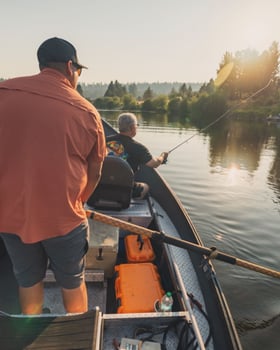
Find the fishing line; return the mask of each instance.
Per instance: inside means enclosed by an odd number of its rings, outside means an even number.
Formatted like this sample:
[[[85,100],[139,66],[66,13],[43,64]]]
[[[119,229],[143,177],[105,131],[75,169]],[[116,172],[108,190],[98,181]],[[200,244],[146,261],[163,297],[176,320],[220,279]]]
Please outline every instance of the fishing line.
[[[252,94],[248,97],[243,100],[236,105],[230,108],[215,120],[209,124],[205,127],[201,129],[185,140],[180,143],[170,150],[168,151],[168,155],[169,154],[184,144],[188,142],[193,138],[202,132],[206,130],[228,115],[232,112],[237,108],[243,104],[248,102],[250,100],[262,92],[269,87],[272,82],[272,79],[270,79],[268,83],[263,87]]]

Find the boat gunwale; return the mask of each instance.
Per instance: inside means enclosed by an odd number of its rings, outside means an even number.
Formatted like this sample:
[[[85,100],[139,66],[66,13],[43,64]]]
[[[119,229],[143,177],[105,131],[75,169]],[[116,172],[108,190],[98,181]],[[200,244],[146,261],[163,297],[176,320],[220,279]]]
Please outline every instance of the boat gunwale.
[[[219,282],[213,265],[209,259],[194,252],[189,251],[190,258],[196,271],[208,314],[215,318],[216,322],[211,322],[212,333],[214,331],[214,342],[218,349],[224,350],[225,348],[220,339],[221,325],[223,325],[223,331],[227,333],[227,346],[235,350],[241,350],[242,348],[232,315],[226,299]],[[151,168],[144,165],[135,173],[135,181],[146,182],[150,188],[151,197],[155,199],[161,205],[173,222],[174,225],[181,238],[203,246],[203,242],[188,213],[186,209],[177,195],[157,169]],[[106,134],[113,134],[118,132],[105,120],[103,120],[103,126]],[[200,268],[204,264],[204,269]],[[220,326],[216,326],[218,322]]]

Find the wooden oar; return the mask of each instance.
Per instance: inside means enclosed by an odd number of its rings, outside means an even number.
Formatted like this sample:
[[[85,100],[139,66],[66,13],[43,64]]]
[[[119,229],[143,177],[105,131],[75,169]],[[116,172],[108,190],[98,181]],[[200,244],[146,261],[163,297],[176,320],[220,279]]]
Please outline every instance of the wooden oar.
[[[220,252],[217,250],[209,248],[187,241],[180,239],[175,237],[169,236],[161,232],[151,230],[144,227],[140,226],[94,211],[88,210],[87,208],[86,212],[88,217],[94,220],[129,231],[136,234],[142,234],[150,238],[154,239],[182,248],[186,249],[203,254],[207,256],[211,259],[216,259],[233,265],[237,265],[242,267],[248,269],[267,275],[280,279],[280,272],[275,270],[270,269],[254,263]]]

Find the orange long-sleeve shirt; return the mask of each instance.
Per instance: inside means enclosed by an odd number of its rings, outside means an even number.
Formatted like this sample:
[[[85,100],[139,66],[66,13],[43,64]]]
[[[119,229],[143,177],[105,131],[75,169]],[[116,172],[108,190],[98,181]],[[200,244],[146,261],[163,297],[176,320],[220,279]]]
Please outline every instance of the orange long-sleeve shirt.
[[[90,161],[102,164],[106,151],[103,129],[101,119],[96,109],[77,92],[63,75],[52,69],[47,68],[37,75],[7,80],[0,84],[0,232],[17,234],[26,243],[38,242],[44,239],[66,234],[85,220],[86,216],[82,205],[81,196],[87,184],[87,168]]]

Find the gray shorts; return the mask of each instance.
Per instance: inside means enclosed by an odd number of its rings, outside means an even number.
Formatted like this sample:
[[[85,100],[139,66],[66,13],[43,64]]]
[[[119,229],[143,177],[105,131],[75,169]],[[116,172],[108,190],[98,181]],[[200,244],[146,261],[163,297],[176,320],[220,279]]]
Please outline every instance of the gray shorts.
[[[12,262],[15,276],[20,287],[30,287],[44,279],[48,265],[53,271],[57,282],[62,288],[69,289],[73,289],[79,287],[84,279],[85,260],[84,257],[88,249],[88,239],[89,231],[87,222],[84,222],[66,235],[45,240],[37,243],[27,244],[23,243],[17,235],[13,234],[0,233],[3,239]]]

